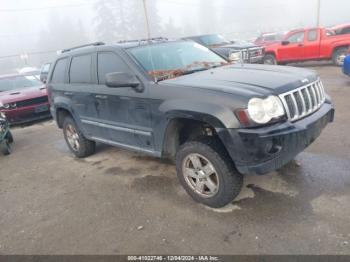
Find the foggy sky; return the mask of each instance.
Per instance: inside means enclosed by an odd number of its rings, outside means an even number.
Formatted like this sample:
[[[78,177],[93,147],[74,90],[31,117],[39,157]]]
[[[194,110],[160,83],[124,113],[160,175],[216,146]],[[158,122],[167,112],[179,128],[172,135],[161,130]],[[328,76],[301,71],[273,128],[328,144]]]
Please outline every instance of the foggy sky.
[[[0,74],[12,72],[17,68],[25,66],[24,61],[14,55],[36,53],[28,56],[28,65],[39,66],[43,63],[54,58],[56,49],[66,48],[72,45],[101,40],[117,41],[123,38],[145,37],[144,15],[142,7],[142,0],[105,0],[110,2],[109,8],[114,10],[112,16],[120,16],[120,12],[116,13],[122,4],[127,4],[134,2],[133,8],[122,14],[129,17],[125,17],[123,26],[114,31],[122,30],[123,34],[107,33],[99,34],[97,26],[101,13],[97,12],[96,4],[104,0],[0,0]],[[146,0],[148,9],[150,8],[151,36],[182,37],[188,35],[192,35],[208,33],[220,33],[231,39],[252,39],[261,32],[280,31],[302,27],[311,27],[316,25],[316,10],[317,0],[160,0]],[[340,23],[350,22],[350,0],[321,0],[321,25],[328,26]],[[131,27],[134,20],[137,24],[137,31]],[[132,34],[128,34],[129,30],[134,30]]]

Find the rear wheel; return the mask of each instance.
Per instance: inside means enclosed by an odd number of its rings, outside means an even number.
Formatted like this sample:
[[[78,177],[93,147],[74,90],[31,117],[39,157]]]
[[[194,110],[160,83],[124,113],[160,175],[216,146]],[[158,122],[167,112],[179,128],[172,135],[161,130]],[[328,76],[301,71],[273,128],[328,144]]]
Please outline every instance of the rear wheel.
[[[81,158],[86,157],[94,153],[95,151],[95,143],[96,142],[86,139],[82,133],[79,129],[75,122],[71,117],[67,116],[64,120],[63,127],[63,131],[66,142],[69,148],[74,154],[76,157]]]
[[[271,54],[266,54],[263,59],[263,63],[269,65],[276,65],[277,63],[275,56]]]
[[[332,58],[333,62],[334,65],[338,66],[342,66],[344,62],[344,60],[347,54],[348,49],[344,47],[342,48],[340,48],[334,51]]]
[[[187,142],[181,146],[176,156],[176,164],[178,179],[189,195],[196,201],[211,207],[222,207],[229,203],[238,195],[241,190],[243,182],[243,176],[236,170],[232,161],[228,155],[225,149],[222,145],[219,140],[211,137],[206,137],[195,141]]]

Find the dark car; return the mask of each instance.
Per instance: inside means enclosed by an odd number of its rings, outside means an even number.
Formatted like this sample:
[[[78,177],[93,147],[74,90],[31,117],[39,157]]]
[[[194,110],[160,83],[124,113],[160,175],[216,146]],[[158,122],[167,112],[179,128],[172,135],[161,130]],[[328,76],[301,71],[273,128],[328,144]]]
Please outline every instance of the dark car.
[[[192,41],[175,41],[149,40],[106,45],[99,43],[64,51],[53,64],[48,77],[48,87],[52,113],[63,133],[68,146],[76,157],[85,157],[95,152],[95,141],[145,153],[155,157],[175,159],[178,178],[188,193],[197,201],[213,207],[220,207],[232,201],[240,192],[243,181],[243,174],[263,174],[279,168],[290,161],[316,139],[327,124],[333,120],[334,110],[330,99],[326,94],[319,76],[313,71],[298,68],[274,66],[230,64],[224,59],[207,48]]]
[[[241,59],[246,63],[261,63],[264,56],[264,48],[248,42],[236,40],[237,41],[230,41],[226,39],[222,36],[217,34],[213,34],[209,35],[205,35],[186,37],[185,39],[193,40],[194,41],[209,48],[216,53],[231,61],[237,61]]]
[[[17,74],[13,75],[0,76],[0,112],[4,113],[11,124],[18,124],[50,117],[49,105],[46,87],[43,84],[35,75]]]

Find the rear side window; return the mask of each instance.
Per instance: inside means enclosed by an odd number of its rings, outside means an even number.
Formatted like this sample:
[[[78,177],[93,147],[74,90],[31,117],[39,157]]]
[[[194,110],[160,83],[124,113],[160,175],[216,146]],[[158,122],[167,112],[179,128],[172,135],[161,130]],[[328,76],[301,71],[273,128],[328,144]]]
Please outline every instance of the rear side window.
[[[53,73],[51,82],[56,83],[64,83],[65,81],[65,73],[67,62],[67,58],[62,59],[58,60],[55,66],[54,71]]]
[[[105,84],[105,75],[109,73],[116,72],[127,72],[131,70],[129,68],[122,59],[116,54],[112,52],[99,52],[98,55],[98,83],[101,84]]]
[[[70,83],[91,83],[92,79],[91,78],[91,66],[92,58],[91,54],[87,55],[84,55],[73,57],[71,63],[69,76],[70,78]]]
[[[316,41],[318,36],[317,30],[310,30],[308,33],[308,41]]]

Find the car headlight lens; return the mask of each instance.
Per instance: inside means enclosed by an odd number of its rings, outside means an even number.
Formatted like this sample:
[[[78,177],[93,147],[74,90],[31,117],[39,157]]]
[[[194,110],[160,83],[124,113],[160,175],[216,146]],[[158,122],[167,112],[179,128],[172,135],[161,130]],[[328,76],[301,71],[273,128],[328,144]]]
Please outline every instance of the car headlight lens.
[[[232,61],[239,61],[241,57],[241,56],[240,52],[232,52],[229,56],[229,60]]]
[[[9,109],[10,108],[10,104],[2,104],[2,108]]]
[[[284,109],[282,103],[278,97],[274,96],[270,96],[265,99],[255,98],[250,99],[248,103],[248,113],[251,119],[255,122],[259,124],[263,124],[267,123],[273,119],[273,118],[277,118],[283,116],[284,114]]]

